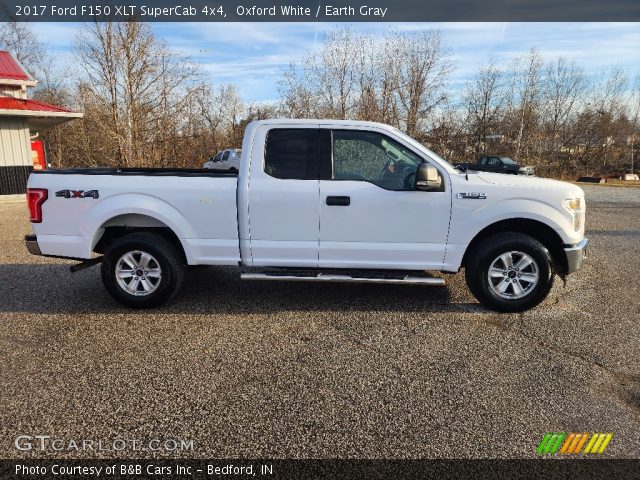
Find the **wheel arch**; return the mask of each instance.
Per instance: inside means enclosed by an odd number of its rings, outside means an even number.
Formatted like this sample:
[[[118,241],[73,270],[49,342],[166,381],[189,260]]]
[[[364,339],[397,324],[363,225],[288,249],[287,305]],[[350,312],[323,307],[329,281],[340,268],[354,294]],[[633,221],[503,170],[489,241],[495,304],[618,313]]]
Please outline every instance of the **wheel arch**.
[[[171,227],[162,221],[150,215],[135,213],[128,213],[114,216],[102,224],[96,232],[93,243],[93,251],[100,253],[104,253],[114,241],[121,237],[132,233],[147,232],[161,235],[169,241],[180,255],[185,263],[189,263],[186,250],[179,237]]]
[[[488,237],[497,233],[514,232],[525,234],[534,238],[544,245],[548,250],[552,258],[554,271],[558,273],[563,273],[567,271],[567,262],[563,247],[564,243],[562,239],[556,231],[548,225],[538,220],[523,218],[513,218],[502,220],[489,225],[481,230],[471,241],[467,247],[463,256],[461,266],[466,266],[470,256],[478,244]]]

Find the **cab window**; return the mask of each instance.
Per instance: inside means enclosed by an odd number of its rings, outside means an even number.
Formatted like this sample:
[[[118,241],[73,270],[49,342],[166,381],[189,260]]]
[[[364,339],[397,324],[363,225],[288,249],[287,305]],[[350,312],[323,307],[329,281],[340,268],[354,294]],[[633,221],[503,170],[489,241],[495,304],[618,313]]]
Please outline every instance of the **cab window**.
[[[318,180],[318,129],[276,129],[268,131],[265,147],[265,173],[279,179]]]
[[[369,182],[388,190],[415,190],[415,175],[418,165],[423,162],[420,157],[397,142],[386,136],[375,132],[360,131],[334,130],[332,135],[333,167],[333,173],[332,178],[336,180],[352,180]]]

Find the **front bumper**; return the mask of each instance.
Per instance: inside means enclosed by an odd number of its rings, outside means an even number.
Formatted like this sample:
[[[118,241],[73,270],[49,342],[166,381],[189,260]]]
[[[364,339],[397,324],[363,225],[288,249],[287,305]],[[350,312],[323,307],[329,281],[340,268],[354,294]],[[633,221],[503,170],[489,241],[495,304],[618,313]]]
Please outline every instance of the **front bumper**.
[[[577,244],[573,245],[565,245],[564,248],[565,253],[567,262],[567,269],[566,273],[569,274],[574,272],[578,270],[582,265],[584,261],[587,257],[586,254],[586,250],[588,242],[588,238],[584,238],[582,241]]]
[[[29,235],[25,235],[25,243],[28,250],[32,255],[42,255],[42,253],[38,244],[36,235],[31,234]]]

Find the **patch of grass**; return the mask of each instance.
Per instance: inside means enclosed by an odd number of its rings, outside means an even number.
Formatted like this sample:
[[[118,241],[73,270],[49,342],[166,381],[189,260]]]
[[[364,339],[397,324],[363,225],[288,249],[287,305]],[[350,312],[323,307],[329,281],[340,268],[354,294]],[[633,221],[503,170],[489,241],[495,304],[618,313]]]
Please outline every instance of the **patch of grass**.
[[[607,179],[606,183],[600,184],[597,183],[579,182],[574,181],[570,182],[580,186],[585,185],[607,187],[620,187],[627,188],[640,187],[640,181],[627,181],[615,179]]]
[[[628,181],[616,179],[607,179],[607,181],[604,185],[616,186],[631,187],[635,186],[636,187],[640,186],[640,181]]]

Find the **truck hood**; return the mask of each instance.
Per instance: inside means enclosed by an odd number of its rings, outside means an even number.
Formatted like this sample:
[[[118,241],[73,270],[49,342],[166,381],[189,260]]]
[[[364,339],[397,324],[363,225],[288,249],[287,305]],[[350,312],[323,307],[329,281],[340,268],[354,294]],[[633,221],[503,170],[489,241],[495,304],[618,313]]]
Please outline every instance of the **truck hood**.
[[[488,183],[492,184],[525,188],[544,189],[573,193],[578,196],[583,196],[584,194],[581,188],[570,183],[562,181],[530,176],[513,175],[485,172],[478,172],[477,175],[479,179]]]

